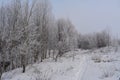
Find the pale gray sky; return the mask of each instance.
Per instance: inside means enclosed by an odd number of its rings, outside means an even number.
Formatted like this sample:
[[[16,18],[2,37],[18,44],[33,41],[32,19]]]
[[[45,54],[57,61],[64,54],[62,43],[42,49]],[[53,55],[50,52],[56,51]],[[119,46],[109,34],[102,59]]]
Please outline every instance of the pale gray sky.
[[[66,17],[64,18],[69,18],[73,23],[76,27],[80,33],[87,33],[100,31],[104,29],[109,28],[110,32],[111,30],[112,35],[114,35],[115,36],[120,34],[120,0],[51,0],[52,5],[53,7],[53,11],[56,17],[57,18]]]

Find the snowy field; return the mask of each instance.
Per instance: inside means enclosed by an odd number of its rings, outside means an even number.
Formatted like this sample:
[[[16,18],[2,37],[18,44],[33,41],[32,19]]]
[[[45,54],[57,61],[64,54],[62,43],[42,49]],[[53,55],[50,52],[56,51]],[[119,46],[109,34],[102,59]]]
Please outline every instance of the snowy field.
[[[105,49],[97,50],[93,51],[92,54],[92,56],[91,54],[86,62],[87,64],[83,77],[78,80],[120,80],[120,55],[119,51],[115,51],[115,49],[111,48],[112,49],[103,48]]]
[[[47,59],[43,61],[45,62],[39,63],[39,62],[35,64],[30,64],[32,65],[27,66],[26,71],[25,73],[22,73],[22,69],[20,68],[14,70],[9,72],[4,73],[1,80],[120,80],[120,52],[118,48],[118,50],[114,47],[108,47],[110,48],[106,48],[91,50],[78,50],[70,52],[69,52],[63,55],[63,57],[59,58],[57,62],[56,62],[51,59]]]

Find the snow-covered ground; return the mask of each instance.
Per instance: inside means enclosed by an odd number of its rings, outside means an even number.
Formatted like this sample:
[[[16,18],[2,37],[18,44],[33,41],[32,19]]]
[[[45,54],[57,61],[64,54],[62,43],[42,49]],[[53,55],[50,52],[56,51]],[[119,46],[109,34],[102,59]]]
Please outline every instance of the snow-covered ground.
[[[100,50],[99,52],[93,52],[92,55],[90,55],[88,60],[86,61],[87,65],[86,69],[84,73],[83,78],[79,79],[82,80],[120,80],[120,54],[119,52],[115,52],[114,50],[109,52],[108,50],[108,52]]]
[[[20,68],[14,70],[9,72],[4,73],[2,76],[2,80],[120,80],[120,51],[115,51],[115,48],[111,47],[107,48],[106,48],[91,50],[80,50],[69,52],[64,55],[56,62],[55,62],[51,59],[46,59],[44,62],[40,63],[32,64],[28,66],[27,65],[26,72],[24,73],[22,73],[22,69]]]

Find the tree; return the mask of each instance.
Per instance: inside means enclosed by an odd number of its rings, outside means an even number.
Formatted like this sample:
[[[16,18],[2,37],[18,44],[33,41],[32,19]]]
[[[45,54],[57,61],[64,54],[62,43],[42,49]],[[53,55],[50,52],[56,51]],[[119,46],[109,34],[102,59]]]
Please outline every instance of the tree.
[[[34,24],[38,27],[37,31],[38,30],[37,36],[38,34],[38,40],[36,40],[40,43],[39,47],[40,46],[39,50],[40,48],[40,52],[41,54],[40,53],[41,57],[41,61],[42,63],[43,59],[45,59],[47,55],[48,45],[48,34],[49,36],[48,32],[49,34],[48,30],[49,32],[48,28],[51,24],[50,25],[51,14],[50,5],[48,0],[42,0],[38,1],[36,5],[34,10],[35,12],[33,16]],[[35,54],[38,55],[40,54]]]
[[[97,46],[98,48],[105,47],[110,45],[110,36],[108,32],[104,30],[105,31],[100,32],[102,33],[97,33],[96,36]]]
[[[57,57],[60,56],[61,56],[66,52],[71,51],[69,50],[74,50],[77,45],[77,33],[74,27],[74,26],[69,19],[65,20],[66,19],[60,19],[57,21],[58,31],[58,49],[59,53],[58,53]]]
[[[25,44],[21,46],[20,49],[20,54],[21,60],[21,64],[23,68],[23,71],[21,72],[25,73],[26,61],[27,63],[26,58],[28,48],[27,50],[27,44]]]

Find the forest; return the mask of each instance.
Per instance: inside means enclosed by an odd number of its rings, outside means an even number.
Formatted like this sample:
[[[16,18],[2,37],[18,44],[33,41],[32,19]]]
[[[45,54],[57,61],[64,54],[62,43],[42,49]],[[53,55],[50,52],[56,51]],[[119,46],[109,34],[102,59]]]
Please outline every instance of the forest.
[[[64,53],[78,49],[93,49],[100,48],[112,45],[112,38],[109,31],[107,30],[102,30],[104,31],[89,34],[85,34],[85,35],[77,31],[74,25],[70,19],[68,18],[61,18],[57,19],[54,15],[52,10],[52,6],[49,0],[10,0],[7,2],[5,4],[3,0],[4,4],[0,5],[0,76],[5,72],[18,68],[22,67],[23,69],[23,74],[25,71],[25,69],[27,65],[36,63],[37,62],[42,62],[46,59],[51,57],[57,63],[57,59],[63,55]],[[117,42],[120,44],[120,41]]]

